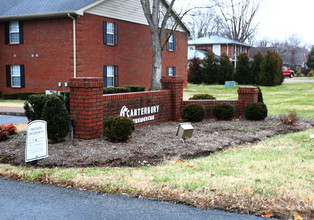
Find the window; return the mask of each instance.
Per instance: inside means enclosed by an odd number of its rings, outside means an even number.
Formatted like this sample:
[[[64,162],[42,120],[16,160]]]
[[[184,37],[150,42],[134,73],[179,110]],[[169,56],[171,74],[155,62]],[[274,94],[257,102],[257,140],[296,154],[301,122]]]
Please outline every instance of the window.
[[[118,85],[118,66],[109,65],[105,65],[104,68],[104,87],[117,87]]]
[[[175,76],[176,74],[176,67],[167,67],[167,76]]]
[[[23,23],[20,21],[12,21],[8,22],[5,22],[5,44],[23,44]]]
[[[114,23],[104,21],[103,25],[104,33],[104,44],[111,45],[118,45],[118,25]]]
[[[168,34],[166,35],[168,39],[167,46],[167,50],[170,51],[176,51],[176,35],[174,34],[173,33],[170,37],[170,33],[166,33]]]
[[[7,87],[25,88],[25,78],[24,69],[24,65],[6,65],[6,73]]]

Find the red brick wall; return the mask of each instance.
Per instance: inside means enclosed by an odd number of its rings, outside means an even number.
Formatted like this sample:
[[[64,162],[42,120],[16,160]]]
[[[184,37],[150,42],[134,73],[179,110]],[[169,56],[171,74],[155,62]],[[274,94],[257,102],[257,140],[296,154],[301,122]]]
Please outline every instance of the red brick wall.
[[[119,68],[119,86],[130,85],[145,85],[146,90],[150,88],[152,69],[152,51],[150,30],[148,26],[93,15],[87,14],[79,18],[77,22],[77,50],[78,68],[77,77],[92,76],[103,77],[103,65],[117,65]],[[166,75],[166,66],[172,66],[176,67],[176,75],[184,77],[186,86],[187,80],[187,34],[176,31],[176,52],[170,52],[165,49],[163,57],[163,66],[162,75]],[[103,44],[103,21],[118,23],[118,45],[107,45]]]
[[[24,44],[17,44],[15,45],[5,44],[4,35],[4,22],[0,22],[0,89],[1,93],[31,91],[44,91],[48,89],[58,89],[58,82],[63,82],[68,82],[70,77],[73,76],[73,70],[72,61],[73,55],[72,36],[72,20],[68,18],[59,18],[61,19],[37,20],[31,20],[23,21],[23,28]],[[6,65],[25,65],[25,88],[6,88]],[[35,57],[37,53],[39,57]]]
[[[102,95],[102,78],[86,78],[81,78],[71,79],[70,88],[70,101],[71,118],[75,118],[74,137],[79,138],[88,139],[102,136],[102,123],[103,119],[113,116],[127,116],[136,121],[138,118],[146,120],[135,125],[140,126],[180,119],[182,110],[185,105],[193,103],[201,104],[206,108],[207,118],[212,118],[211,111],[215,105],[223,102],[232,104],[236,109],[236,117],[243,116],[244,109],[250,102],[257,102],[258,96],[258,87],[240,87],[238,91],[239,96],[239,100],[201,100],[183,101],[183,78],[179,77],[162,77],[161,81],[163,90],[146,92],[130,93],[107,95]]]
[[[4,22],[0,22],[0,91],[3,93],[14,92],[33,91],[58,90],[58,82],[62,82],[62,90],[65,90],[64,82],[69,82],[70,77],[73,77],[73,34],[72,30],[73,26],[72,19],[68,18],[61,18],[57,19],[31,20],[23,22],[24,32],[24,44],[14,45],[5,45],[4,36]],[[151,36],[148,26],[117,20],[102,17],[88,14],[85,14],[77,19],[77,77],[103,77],[103,65],[117,65],[119,68],[119,86],[130,85],[145,85],[146,89],[150,88],[152,68],[152,55]],[[175,66],[177,76],[182,76],[185,80],[185,87],[187,84],[187,34],[176,31],[176,52],[164,51],[162,75],[166,75],[166,66]],[[6,88],[6,78],[5,65],[25,65],[25,88]],[[113,22],[118,24],[119,33],[118,36],[119,46],[109,46],[103,44],[103,21]],[[31,57],[33,53],[35,57]]]

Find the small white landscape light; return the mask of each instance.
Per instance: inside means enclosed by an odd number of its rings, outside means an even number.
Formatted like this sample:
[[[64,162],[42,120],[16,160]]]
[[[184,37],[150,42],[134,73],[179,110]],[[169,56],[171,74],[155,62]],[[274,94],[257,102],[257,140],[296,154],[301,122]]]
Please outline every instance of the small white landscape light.
[[[186,138],[191,138],[194,130],[194,128],[190,122],[185,122],[187,123],[179,123],[179,125],[177,131],[176,136],[179,136],[182,142],[184,142]]]

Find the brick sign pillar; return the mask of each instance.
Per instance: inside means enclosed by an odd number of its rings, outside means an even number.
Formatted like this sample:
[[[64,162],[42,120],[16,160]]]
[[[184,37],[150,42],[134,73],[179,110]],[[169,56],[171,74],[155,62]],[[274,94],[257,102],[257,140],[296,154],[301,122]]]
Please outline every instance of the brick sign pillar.
[[[91,139],[103,136],[102,135],[103,119],[103,87],[104,83],[102,78],[94,77],[81,77],[79,78],[71,78],[69,86],[70,86],[70,106],[71,118],[73,118],[75,123],[74,126],[74,138],[87,139]]]
[[[182,107],[183,101],[183,87],[184,79],[181,77],[175,77],[167,76],[163,76],[161,79],[162,90],[171,90],[172,92],[172,120],[176,120],[175,121],[181,118]]]
[[[238,92],[238,100],[239,106],[238,113],[239,115],[243,115],[244,114],[244,110],[247,105],[251,103],[255,103],[258,102],[258,95],[259,91],[257,87],[239,87]]]

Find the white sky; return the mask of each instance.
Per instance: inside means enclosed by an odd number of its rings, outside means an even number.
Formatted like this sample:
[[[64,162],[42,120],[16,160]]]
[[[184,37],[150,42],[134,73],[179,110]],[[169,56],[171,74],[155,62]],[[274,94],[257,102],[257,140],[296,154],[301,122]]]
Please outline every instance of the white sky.
[[[266,39],[273,40],[278,40],[283,41],[287,39],[291,35],[295,34],[302,40],[302,44],[305,45],[305,44],[314,45],[314,0],[261,0],[262,4],[258,15],[255,21],[259,22],[258,31],[256,34],[256,40]],[[177,0],[177,3],[187,5],[191,4],[194,6],[199,3],[203,3],[210,2],[209,0]]]

